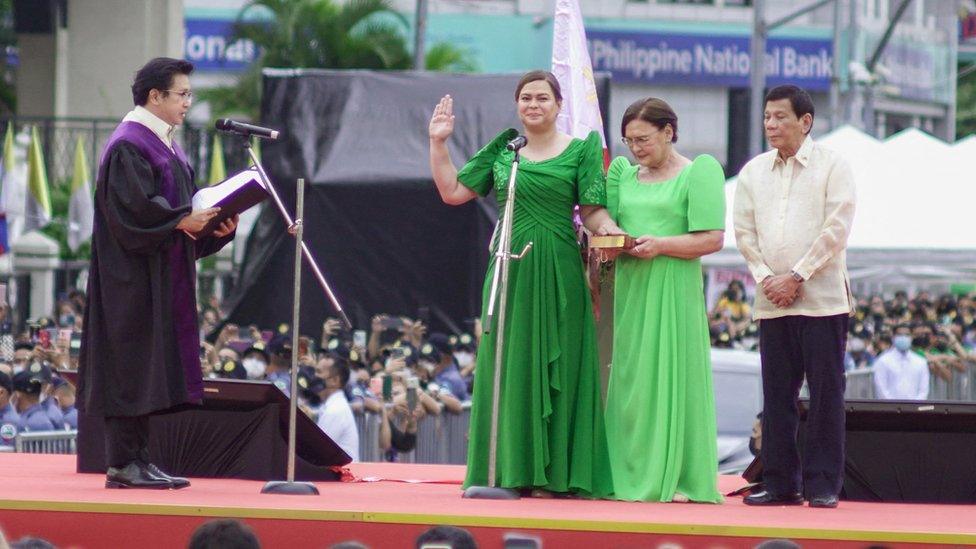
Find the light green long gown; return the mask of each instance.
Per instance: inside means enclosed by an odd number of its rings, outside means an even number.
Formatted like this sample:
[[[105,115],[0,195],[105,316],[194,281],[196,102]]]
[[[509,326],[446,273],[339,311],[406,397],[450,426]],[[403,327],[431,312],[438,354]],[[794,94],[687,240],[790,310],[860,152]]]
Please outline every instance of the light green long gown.
[[[617,261],[615,278],[613,354],[607,400],[607,431],[616,498],[627,500],[672,501],[676,491],[698,502],[722,502],[717,487],[716,422],[710,360],[710,347],[700,259],[688,260],[665,256],[643,259],[623,254]],[[630,235],[675,236],[695,231],[722,230],[725,224],[724,173],[715,158],[703,154],[673,179],[657,183],[642,183],[637,180],[637,168],[622,157],[615,159],[608,171],[608,199],[619,226]]]
[[[524,159],[520,163],[513,220],[512,251],[519,252],[528,241],[534,246],[524,258],[510,263],[509,294],[500,400],[496,485],[511,488],[541,488],[556,492],[571,492],[590,497],[607,497],[613,490],[607,450],[594,321],[582,263],[572,221],[574,204],[605,205],[602,144],[598,134],[592,132],[586,140],[574,139],[558,157],[536,163]],[[477,356],[465,486],[488,484],[488,462],[495,353],[494,333],[483,338]],[[504,144],[518,134],[512,129],[496,137],[459,171],[458,180],[484,197],[494,187],[501,212],[505,203],[512,156]],[[492,255],[483,289],[483,311],[485,315],[495,262]]]

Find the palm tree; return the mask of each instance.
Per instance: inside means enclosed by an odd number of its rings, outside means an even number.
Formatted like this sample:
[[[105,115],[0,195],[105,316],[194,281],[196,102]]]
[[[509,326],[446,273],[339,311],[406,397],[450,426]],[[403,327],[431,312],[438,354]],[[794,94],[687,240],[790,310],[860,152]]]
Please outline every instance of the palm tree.
[[[16,112],[16,90],[13,82],[15,69],[7,63],[8,55],[16,48],[16,35],[14,31],[13,10],[12,0],[0,0],[0,115],[7,116]]]
[[[241,75],[236,86],[201,91],[201,98],[209,102],[214,117],[236,115],[256,119],[260,100],[261,70],[266,67],[300,68],[379,69],[409,69],[412,61],[407,45],[409,23],[403,15],[393,10],[388,0],[350,0],[339,5],[333,0],[253,0],[241,10],[235,25],[235,38],[249,39],[262,51],[261,56],[248,71]],[[433,45],[426,57],[427,67],[431,70],[473,71],[475,67],[468,54],[444,43]],[[270,16],[257,21],[255,16],[263,14]]]

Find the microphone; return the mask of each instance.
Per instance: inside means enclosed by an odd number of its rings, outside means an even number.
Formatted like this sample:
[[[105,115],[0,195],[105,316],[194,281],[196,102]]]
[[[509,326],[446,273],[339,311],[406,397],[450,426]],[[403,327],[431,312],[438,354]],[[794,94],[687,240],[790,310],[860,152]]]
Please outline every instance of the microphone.
[[[228,119],[218,119],[215,125],[216,129],[221,131],[239,134],[245,136],[255,136],[261,138],[275,140],[279,135],[279,131],[249,124],[235,121]]]
[[[511,151],[517,151],[527,145],[527,139],[524,135],[519,135],[519,136],[511,140],[507,143],[506,148]]]

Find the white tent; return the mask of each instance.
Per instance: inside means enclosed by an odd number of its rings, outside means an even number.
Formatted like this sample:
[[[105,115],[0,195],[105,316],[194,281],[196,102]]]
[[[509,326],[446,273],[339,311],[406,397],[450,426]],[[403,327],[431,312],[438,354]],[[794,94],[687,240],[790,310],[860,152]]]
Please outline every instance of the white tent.
[[[965,158],[965,154],[972,158],[976,157],[976,133],[956,142],[952,147],[957,153],[960,158]]]
[[[893,287],[943,287],[953,282],[976,281],[976,183],[972,167],[976,152],[976,138],[970,138],[951,146],[914,128],[903,131],[882,142],[850,126],[845,126],[817,139],[822,144],[844,155],[853,167],[857,188],[857,211],[848,246],[848,263],[854,286],[862,291],[875,291]],[[727,210],[725,247],[720,253],[704,258],[705,266],[744,268],[744,263],[735,246],[732,214],[736,182],[733,177],[726,186]]]

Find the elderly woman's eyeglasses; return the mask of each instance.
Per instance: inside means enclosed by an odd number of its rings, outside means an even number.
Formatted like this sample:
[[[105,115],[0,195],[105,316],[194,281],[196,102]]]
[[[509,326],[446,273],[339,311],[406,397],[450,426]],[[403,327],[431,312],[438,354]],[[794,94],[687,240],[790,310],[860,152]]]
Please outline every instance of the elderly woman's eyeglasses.
[[[643,147],[652,141],[650,136],[640,136],[634,138],[622,137],[621,141],[624,145],[629,147],[635,145],[639,147]]]

